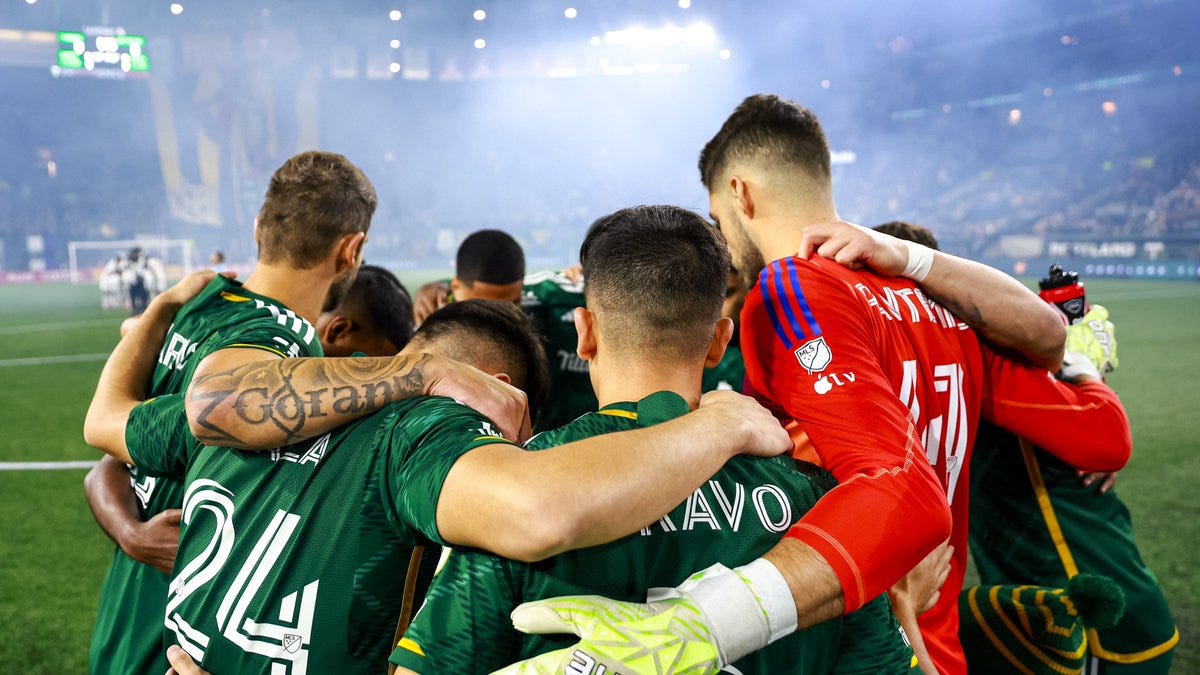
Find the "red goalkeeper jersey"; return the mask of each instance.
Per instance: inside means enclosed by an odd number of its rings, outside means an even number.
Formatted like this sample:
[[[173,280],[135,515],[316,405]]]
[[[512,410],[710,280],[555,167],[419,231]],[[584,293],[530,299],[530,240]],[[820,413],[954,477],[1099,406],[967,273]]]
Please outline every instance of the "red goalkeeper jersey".
[[[936,665],[944,672],[966,672],[957,636],[957,597],[966,563],[969,454],[980,414],[1083,469],[1114,470],[1127,462],[1130,446],[1127,420],[1114,394],[1101,383],[1075,387],[1056,382],[1048,372],[1006,360],[980,344],[974,332],[907,280],[854,271],[818,257],[807,260],[792,257],[767,265],[747,298],[741,321],[748,393],[755,395],[786,424],[806,432],[821,463],[841,484],[825,496],[788,533],[823,555],[840,579],[848,612],[879,595],[949,536],[955,547],[952,569],[937,607],[921,617],[922,633]],[[1088,438],[1064,438],[1062,428],[1089,428]],[[1087,420],[1073,420],[1063,415],[1083,415]]]

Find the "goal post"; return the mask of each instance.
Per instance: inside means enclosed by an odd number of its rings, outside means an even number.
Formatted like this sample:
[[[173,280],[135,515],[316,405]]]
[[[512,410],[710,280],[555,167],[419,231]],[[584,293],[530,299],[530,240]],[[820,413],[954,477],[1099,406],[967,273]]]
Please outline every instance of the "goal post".
[[[91,283],[96,281],[104,265],[116,255],[127,256],[130,250],[136,247],[140,248],[145,255],[160,259],[169,279],[178,279],[194,270],[194,241],[186,239],[162,239],[115,240],[101,241],[72,241],[68,243],[69,265],[70,278],[73,283]]]

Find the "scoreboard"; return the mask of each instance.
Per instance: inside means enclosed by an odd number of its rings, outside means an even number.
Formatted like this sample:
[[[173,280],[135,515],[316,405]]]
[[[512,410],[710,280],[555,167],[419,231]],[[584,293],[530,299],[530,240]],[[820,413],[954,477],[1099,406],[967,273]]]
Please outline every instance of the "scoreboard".
[[[54,77],[87,76],[115,79],[146,76],[150,69],[150,61],[146,51],[146,40],[143,36],[126,34],[123,28],[88,27],[81,31],[61,31],[57,33],[58,44],[57,61],[50,69]]]

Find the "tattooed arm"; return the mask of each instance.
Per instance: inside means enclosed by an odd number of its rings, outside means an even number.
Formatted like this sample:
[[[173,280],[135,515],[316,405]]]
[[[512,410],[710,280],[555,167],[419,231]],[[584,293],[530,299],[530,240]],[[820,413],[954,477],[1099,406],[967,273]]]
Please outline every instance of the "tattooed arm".
[[[1035,364],[1054,371],[1061,365],[1066,335],[1062,320],[1053,308],[1012,277],[986,265],[940,252],[933,252],[932,265],[918,282],[925,292],[994,344],[1014,350]],[[864,265],[882,276],[904,276],[910,261],[910,244],[885,234],[843,222],[810,225],[806,227],[798,252],[799,257],[806,258],[815,253],[848,266]]]
[[[529,434],[529,417],[524,393],[478,370],[455,361],[427,353],[403,353],[393,357],[281,359],[266,351],[231,347],[209,355],[198,365],[187,394],[187,413],[192,434],[206,444],[249,450],[272,449],[319,435],[394,402],[418,396],[450,396],[487,415],[508,439],[522,443]]]

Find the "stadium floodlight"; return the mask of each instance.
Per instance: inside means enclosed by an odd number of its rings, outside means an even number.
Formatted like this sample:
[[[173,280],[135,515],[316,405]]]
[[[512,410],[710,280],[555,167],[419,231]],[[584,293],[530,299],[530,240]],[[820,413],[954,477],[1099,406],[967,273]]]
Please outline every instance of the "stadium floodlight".
[[[722,48],[718,53],[718,57],[722,60],[728,60],[731,58],[732,54],[731,50],[727,48]]]
[[[389,71],[394,74],[401,72],[401,66],[398,62],[393,62],[389,64]]]
[[[660,28],[646,28],[638,25],[627,29],[609,31],[604,34],[604,42],[609,45],[633,48],[683,46],[700,47],[712,45],[716,40],[715,30],[709,24],[698,22],[683,28],[670,23]]]
[[[577,9],[573,7],[569,7],[564,10],[564,14],[565,18],[570,19],[574,19],[577,17],[578,13]]]
[[[178,15],[182,13],[184,8],[182,4],[178,3],[172,3],[170,6],[170,10],[173,15]]]
[[[392,21],[399,21],[402,17],[402,13],[399,9],[394,9],[389,12],[389,19]]]
[[[392,49],[398,49],[401,45],[401,41],[398,39],[393,39],[388,43]]]
[[[682,9],[686,9],[690,8],[692,3],[691,0],[678,0],[678,6]]]
[[[485,20],[487,15],[486,11],[482,9],[476,9],[473,13],[473,18],[477,21],[481,22]]]
[[[26,4],[32,5],[36,4],[37,0],[25,0]]]
[[[486,40],[482,38],[478,38],[474,40],[474,47],[477,49],[484,49],[486,46]]]

